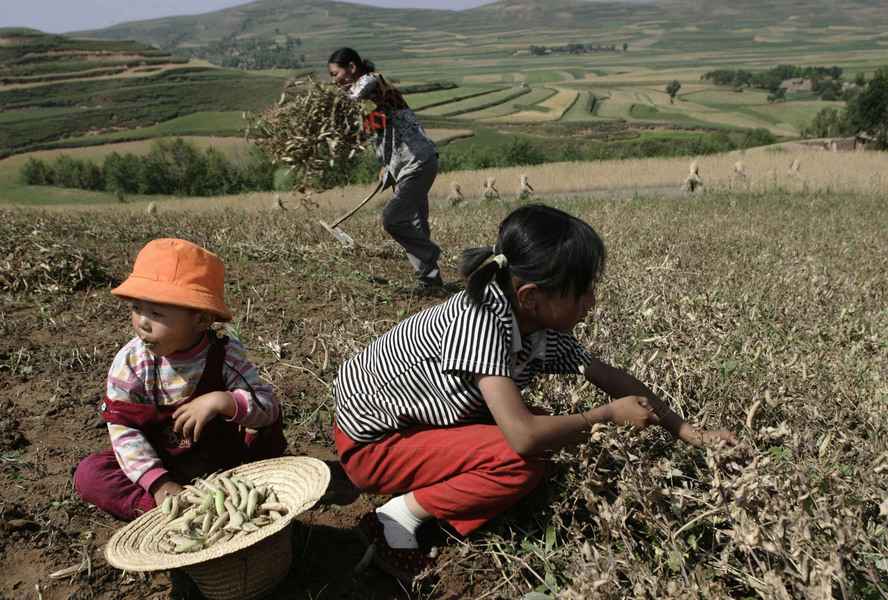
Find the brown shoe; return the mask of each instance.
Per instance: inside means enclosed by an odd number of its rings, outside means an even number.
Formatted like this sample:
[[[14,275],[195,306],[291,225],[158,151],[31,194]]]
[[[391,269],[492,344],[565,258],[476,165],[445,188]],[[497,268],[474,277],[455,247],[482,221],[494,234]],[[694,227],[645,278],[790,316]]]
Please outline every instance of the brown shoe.
[[[375,511],[371,511],[363,516],[360,520],[356,532],[368,548],[361,563],[366,563],[368,556],[378,568],[405,583],[410,583],[421,573],[431,565],[433,561],[428,552],[421,549],[396,549],[389,546],[384,537],[384,528]]]

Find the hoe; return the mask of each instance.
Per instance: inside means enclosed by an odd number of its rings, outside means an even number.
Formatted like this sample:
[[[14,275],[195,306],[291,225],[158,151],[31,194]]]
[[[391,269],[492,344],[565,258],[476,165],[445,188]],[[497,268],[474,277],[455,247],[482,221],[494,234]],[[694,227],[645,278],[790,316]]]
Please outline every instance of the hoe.
[[[385,176],[381,178],[376,186],[367,197],[363,199],[360,203],[347,213],[340,217],[331,224],[327,224],[323,219],[318,222],[345,247],[350,248],[355,245],[354,239],[338,227],[341,224],[352,216],[365,205],[381,190],[386,188],[390,183],[390,179],[387,171]]]

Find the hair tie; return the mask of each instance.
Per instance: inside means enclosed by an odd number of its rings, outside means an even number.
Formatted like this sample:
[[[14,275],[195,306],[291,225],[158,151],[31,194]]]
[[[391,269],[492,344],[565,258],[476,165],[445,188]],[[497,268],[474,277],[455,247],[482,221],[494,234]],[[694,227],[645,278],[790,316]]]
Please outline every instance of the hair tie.
[[[508,258],[503,254],[494,254],[484,260],[469,276],[470,278],[483,269],[492,263],[496,263],[498,269],[502,269],[508,267]]]

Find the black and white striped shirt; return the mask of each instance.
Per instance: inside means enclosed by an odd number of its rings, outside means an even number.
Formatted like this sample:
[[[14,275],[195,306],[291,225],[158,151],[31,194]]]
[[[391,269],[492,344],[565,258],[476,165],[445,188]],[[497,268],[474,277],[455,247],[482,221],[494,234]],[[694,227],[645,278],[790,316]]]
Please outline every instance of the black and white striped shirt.
[[[421,311],[398,324],[340,367],[334,386],[337,425],[347,435],[357,442],[373,442],[392,432],[416,426],[448,426],[489,421],[491,416],[475,380],[476,375],[512,377],[519,389],[525,388],[540,373],[561,374],[578,373],[580,365],[586,364],[591,356],[572,335],[551,330],[542,330],[522,338],[508,300],[496,283],[488,285],[482,306],[475,306],[464,292],[458,293],[445,302]]]

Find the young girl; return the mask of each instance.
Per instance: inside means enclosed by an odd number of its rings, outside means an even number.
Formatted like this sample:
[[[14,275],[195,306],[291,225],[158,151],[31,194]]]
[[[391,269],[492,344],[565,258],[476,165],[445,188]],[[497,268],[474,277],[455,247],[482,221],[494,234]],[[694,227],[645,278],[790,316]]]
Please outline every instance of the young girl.
[[[445,520],[460,534],[468,534],[517,502],[543,479],[545,454],[586,439],[588,430],[596,423],[628,424],[640,428],[656,422],[687,443],[698,445],[717,440],[736,441],[732,433],[700,431],[686,423],[634,377],[593,357],[570,333],[594,305],[596,287],[605,263],[604,245],[590,225],[555,208],[530,204],[511,213],[501,225],[495,247],[466,250],[461,268],[468,288],[445,302],[409,317],[341,366],[335,385],[336,417],[334,435],[343,469],[359,488],[381,494],[401,494],[360,520],[359,533],[374,550],[377,565],[399,578],[411,578],[427,560],[418,548],[415,532],[423,521],[433,518]],[[551,416],[530,411],[520,393],[537,375],[581,373],[615,400],[579,414]]]
[[[438,168],[438,155],[436,145],[427,135],[400,92],[378,73],[371,62],[363,59],[352,48],[341,48],[331,55],[328,62],[329,74],[335,84],[345,89],[352,100],[371,100],[376,107],[365,123],[365,127],[373,133],[377,158],[383,166],[379,176],[386,182],[385,187],[394,184],[394,195],[383,210],[383,224],[386,231],[404,248],[417,276],[417,291],[424,292],[439,290],[444,286],[437,263],[441,249],[431,240],[428,218],[428,193],[436,177]]]
[[[192,478],[254,460],[281,456],[287,446],[282,433],[280,407],[270,386],[260,380],[256,368],[246,359],[244,348],[237,340],[217,337],[210,327],[214,321],[229,321],[233,316],[224,301],[224,266],[217,256],[189,242],[176,239],[159,239],[148,243],[138,254],[131,275],[111,293],[130,302],[132,326],[136,336],[118,352],[109,371],[105,398],[99,410],[107,423],[111,442],[110,450],[88,456],[78,465],[74,477],[75,488],[83,499],[121,519],[130,520],[162,503],[167,495],[178,493]]]

